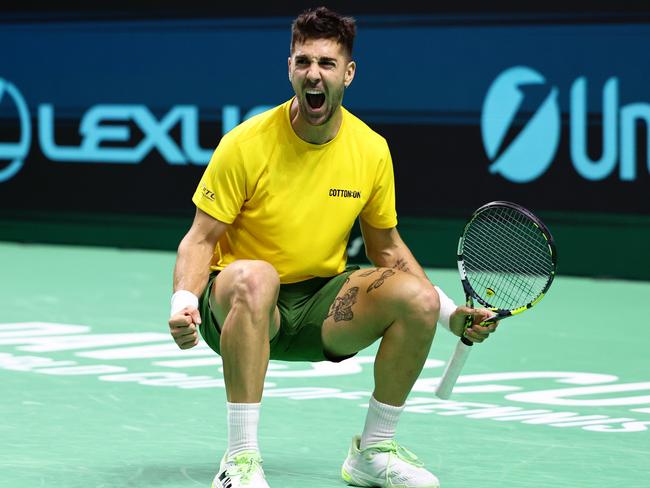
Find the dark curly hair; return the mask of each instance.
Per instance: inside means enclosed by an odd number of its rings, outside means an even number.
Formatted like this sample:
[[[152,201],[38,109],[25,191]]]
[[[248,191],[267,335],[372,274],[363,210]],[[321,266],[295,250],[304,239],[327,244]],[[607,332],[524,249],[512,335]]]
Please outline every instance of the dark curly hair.
[[[290,51],[293,52],[296,42],[301,43],[308,39],[336,39],[339,44],[344,48],[349,58],[351,58],[352,54],[354,40],[356,33],[356,24],[354,18],[350,17],[345,17],[323,6],[313,9],[309,9],[300,14],[294,21],[292,25],[292,34]]]

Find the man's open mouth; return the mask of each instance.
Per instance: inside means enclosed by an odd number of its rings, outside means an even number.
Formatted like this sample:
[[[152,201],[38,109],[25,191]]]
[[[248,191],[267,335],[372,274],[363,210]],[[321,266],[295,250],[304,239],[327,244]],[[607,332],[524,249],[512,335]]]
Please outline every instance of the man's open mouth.
[[[308,103],[312,109],[319,109],[323,105],[325,101],[325,97],[324,93],[316,92],[307,92],[306,95],[307,104]]]

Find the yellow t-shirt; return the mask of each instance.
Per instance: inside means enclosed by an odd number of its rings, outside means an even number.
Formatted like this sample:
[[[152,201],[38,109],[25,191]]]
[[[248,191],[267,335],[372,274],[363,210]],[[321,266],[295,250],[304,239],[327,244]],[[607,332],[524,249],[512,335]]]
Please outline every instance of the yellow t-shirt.
[[[215,151],[193,197],[196,206],[213,217],[230,225],[215,249],[211,269],[222,269],[238,259],[257,259],[267,261],[275,267],[282,283],[293,283],[316,277],[334,276],[345,269],[347,245],[351,229],[358,216],[375,228],[391,228],[397,225],[392,161],[386,140],[344,109],[341,127],[333,140],[321,145],[305,142],[296,135],[290,123],[290,100],[239,125],[224,136]]]

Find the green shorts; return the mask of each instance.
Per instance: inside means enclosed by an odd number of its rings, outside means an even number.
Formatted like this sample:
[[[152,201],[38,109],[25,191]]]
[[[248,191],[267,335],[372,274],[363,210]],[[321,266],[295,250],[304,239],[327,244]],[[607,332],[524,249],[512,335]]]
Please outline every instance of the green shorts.
[[[353,356],[354,354],[343,357],[333,357],[324,351],[321,334],[322,325],[335,298],[350,274],[360,268],[357,266],[349,266],[344,273],[328,278],[316,278],[296,283],[280,285],[278,304],[281,319],[279,331],[270,342],[270,358],[288,361],[329,361],[338,362]],[[213,272],[204,291],[199,300],[199,309],[202,319],[200,326],[201,335],[211,349],[220,354],[220,326],[209,306],[209,298],[212,286],[218,272]]]

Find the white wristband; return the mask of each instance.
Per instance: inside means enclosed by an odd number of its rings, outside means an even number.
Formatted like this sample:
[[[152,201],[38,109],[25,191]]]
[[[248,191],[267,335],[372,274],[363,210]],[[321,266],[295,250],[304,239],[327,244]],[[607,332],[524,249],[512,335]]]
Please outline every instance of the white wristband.
[[[171,309],[170,316],[175,315],[186,307],[198,308],[198,299],[196,295],[189,291],[185,290],[179,290],[174,293],[171,298]]]
[[[438,323],[448,330],[450,330],[450,317],[457,307],[455,303],[443,292],[441,288],[436,285],[434,287],[438,293],[440,302],[440,311],[439,316]]]

